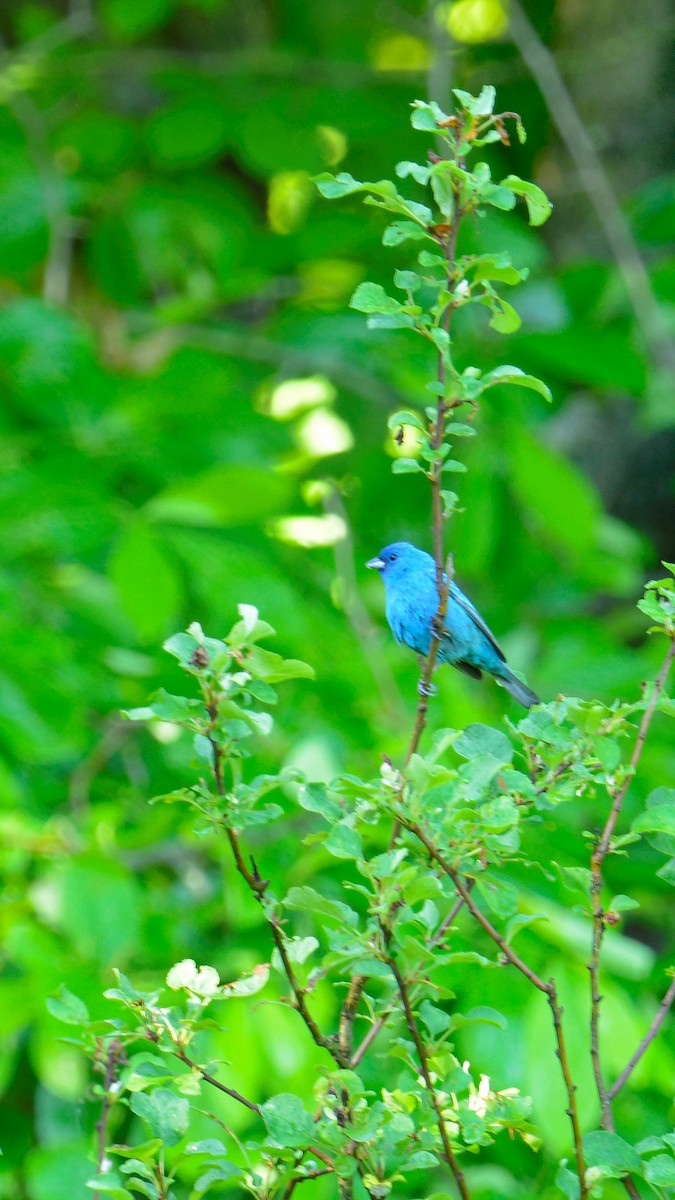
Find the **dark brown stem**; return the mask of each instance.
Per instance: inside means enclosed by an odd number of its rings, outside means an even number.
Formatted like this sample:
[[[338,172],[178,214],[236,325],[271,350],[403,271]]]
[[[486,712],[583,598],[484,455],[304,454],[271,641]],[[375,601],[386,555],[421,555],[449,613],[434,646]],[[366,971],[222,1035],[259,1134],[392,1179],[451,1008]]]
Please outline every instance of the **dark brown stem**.
[[[460,875],[447,861],[420,827],[411,822],[407,827],[423,844],[432,858],[446,875],[451,879],[459,895],[473,916],[499,948],[510,963],[516,967],[539,991],[549,994],[549,985],[530,968],[524,962],[505,941],[487,918],[474,902],[467,884]]]
[[[418,825],[411,823],[406,826],[423,844],[432,858],[451,880],[470,912],[510,963],[518,969],[535,987],[546,995],[552,1012],[558,1055],[568,1096],[568,1107],[567,1111],[572,1127],[575,1154],[580,1184],[580,1200],[586,1200],[588,1193],[585,1177],[585,1165],[576,1098],[576,1087],[573,1082],[567,1057],[562,1022],[562,1010],[558,1002],[556,986],[553,979],[546,982],[539,976],[516,954],[474,902],[467,885],[460,875],[446,860]]]
[[[312,1180],[324,1175],[334,1173],[332,1168],[326,1167],[308,1172],[291,1180],[284,1191],[284,1200],[289,1200],[296,1186],[308,1180]]]
[[[601,903],[604,880],[603,868],[605,859],[610,850],[611,841],[623,804],[640,761],[649,729],[661,693],[665,684],[675,652],[675,637],[670,644],[641,720],[629,764],[631,771],[615,794],[602,834],[593,852],[591,860],[591,897],[593,924],[591,955],[588,965],[591,982],[591,1011],[590,1018],[591,1056],[595,1081],[601,1106],[601,1124],[605,1130],[614,1131],[612,1104],[613,1092],[606,1086],[602,1065],[599,1030],[602,995],[600,991],[600,964],[606,914]]]
[[[470,1200],[470,1196],[463,1173],[452,1148],[441,1106],[433,1081],[429,1067],[427,1053],[412,1008],[407,987],[394,958],[388,955],[386,961],[392,972],[397,984],[408,1028],[416,1048],[421,1070],[431,1102],[435,1112],[440,1135],[444,1150],[444,1155],[451,1169],[461,1196],[465,1200]],[[389,932],[383,926],[383,934],[387,942]]]
[[[633,1070],[657,1035],[670,1008],[675,1000],[675,977],[673,977],[656,1014],[647,1032],[626,1066],[608,1092],[610,1100],[614,1099],[626,1082]]]
[[[566,1111],[572,1126],[575,1155],[580,1185],[580,1200],[586,1200],[589,1194],[585,1175],[586,1171],[581,1131],[576,1100],[576,1086],[573,1082],[567,1056],[562,1020],[563,1010],[558,1001],[557,991],[555,981],[551,978],[547,986],[548,999],[552,1014],[557,1045],[556,1053],[559,1059],[568,1097],[569,1106]]]
[[[259,1106],[236,1091],[228,1087],[204,1070],[188,1056],[184,1050],[177,1049],[172,1052],[178,1059],[191,1069],[199,1073],[202,1078],[210,1085],[219,1091],[233,1099],[257,1115],[261,1115],[261,1111]]]

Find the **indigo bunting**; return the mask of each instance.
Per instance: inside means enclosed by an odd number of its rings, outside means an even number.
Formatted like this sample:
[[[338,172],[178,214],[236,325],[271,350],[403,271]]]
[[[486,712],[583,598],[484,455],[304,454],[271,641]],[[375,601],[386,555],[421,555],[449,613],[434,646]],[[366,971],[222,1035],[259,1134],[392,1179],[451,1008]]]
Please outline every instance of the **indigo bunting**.
[[[431,643],[432,620],[438,609],[439,599],[436,583],[436,565],[431,555],[405,542],[397,542],[388,546],[365,565],[381,572],[385,587],[387,620],[397,641],[407,646],[420,655],[427,656]],[[443,637],[438,649],[437,662],[451,664],[473,678],[480,679],[483,671],[489,673],[521,704],[528,709],[540,700],[508,667],[503,653],[489,629],[471,602],[453,581],[450,585]]]

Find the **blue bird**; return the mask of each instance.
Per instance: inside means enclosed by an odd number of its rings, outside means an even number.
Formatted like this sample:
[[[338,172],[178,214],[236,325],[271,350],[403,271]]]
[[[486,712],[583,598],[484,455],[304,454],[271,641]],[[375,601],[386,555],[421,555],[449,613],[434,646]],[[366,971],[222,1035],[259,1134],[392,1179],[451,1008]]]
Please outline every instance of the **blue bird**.
[[[409,647],[419,655],[426,656],[430,648],[432,621],[439,605],[435,562],[431,555],[405,542],[397,542],[388,546],[375,558],[368,561],[366,566],[379,571],[385,584],[387,620],[397,641]],[[451,664],[473,678],[481,679],[483,670],[493,676],[519,703],[528,709],[541,701],[510,669],[496,640],[476,609],[455,583],[451,581],[443,639],[438,649],[437,662]]]

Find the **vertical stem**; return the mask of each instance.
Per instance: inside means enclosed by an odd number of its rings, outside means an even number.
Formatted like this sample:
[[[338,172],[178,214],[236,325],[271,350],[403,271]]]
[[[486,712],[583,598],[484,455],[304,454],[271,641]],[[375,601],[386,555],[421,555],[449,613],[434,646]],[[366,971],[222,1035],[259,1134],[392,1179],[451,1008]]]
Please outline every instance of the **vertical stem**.
[[[470,1196],[463,1173],[454,1154],[443,1115],[442,1109],[429,1068],[427,1054],[411,1005],[406,984],[393,957],[388,956],[386,960],[395,978],[399,991],[407,1025],[416,1048],[422,1074],[436,1117],[445,1157],[453,1173],[462,1200],[470,1200]],[[385,942],[389,941],[390,931],[383,927]]]
[[[665,684],[675,653],[675,636],[671,641],[642,717],[629,763],[631,771],[616,792],[601,836],[593,852],[591,860],[591,897],[593,924],[591,955],[588,965],[591,982],[591,1007],[590,1022],[591,1054],[594,1076],[601,1107],[601,1122],[604,1129],[614,1132],[614,1119],[612,1109],[612,1098],[615,1093],[606,1086],[602,1065],[600,1042],[600,1009],[602,998],[600,991],[600,967],[602,946],[605,929],[605,913],[602,903],[602,894],[604,883],[604,861],[610,849],[611,840],[632,780],[641,758],[649,728],[660,696]]]
[[[566,1111],[572,1125],[575,1155],[580,1185],[580,1200],[585,1200],[588,1195],[588,1189],[585,1176],[586,1171],[581,1130],[580,1126],[576,1101],[576,1086],[573,1081],[567,1056],[562,1020],[563,1011],[558,1001],[557,990],[555,982],[551,977],[547,989],[548,999],[552,1014],[557,1047],[556,1054],[559,1059],[568,1097],[568,1107]]]

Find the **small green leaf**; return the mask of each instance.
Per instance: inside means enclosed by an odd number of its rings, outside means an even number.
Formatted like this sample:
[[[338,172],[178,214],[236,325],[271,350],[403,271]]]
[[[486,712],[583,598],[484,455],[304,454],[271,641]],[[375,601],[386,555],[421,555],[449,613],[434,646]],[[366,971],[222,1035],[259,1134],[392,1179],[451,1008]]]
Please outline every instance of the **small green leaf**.
[[[514,753],[514,748],[508,737],[500,731],[482,724],[475,723],[469,725],[457,739],[454,743],[454,749],[464,758],[470,760],[479,756],[488,755],[505,764],[512,761]]]
[[[283,902],[286,907],[327,917],[342,925],[354,927],[358,924],[358,914],[347,905],[339,901],[322,896],[312,888],[308,886],[292,887],[287,894]]]
[[[658,1154],[645,1164],[644,1175],[647,1182],[657,1187],[675,1187],[675,1158],[669,1154]]]
[[[303,1148],[314,1139],[315,1132],[313,1118],[304,1108],[299,1097],[288,1093],[283,1093],[272,1097],[261,1106],[261,1114],[268,1132],[268,1142],[276,1148]]]
[[[552,210],[552,204],[543,190],[533,183],[525,181],[514,175],[508,175],[501,183],[509,188],[517,195],[521,196],[525,199],[528,209],[529,225],[538,226],[544,223],[550,215]]]
[[[583,1139],[583,1146],[587,1165],[600,1167],[607,1178],[620,1178],[628,1173],[643,1174],[644,1166],[634,1147],[616,1134],[601,1129],[587,1134]]]
[[[426,427],[420,414],[410,410],[399,410],[391,415],[388,419],[387,423],[389,430],[395,430],[404,425],[416,428],[423,432],[426,432]]]
[[[382,238],[383,245],[391,247],[397,246],[407,240],[421,240],[430,236],[424,228],[416,222],[404,220],[393,222],[385,228]]]
[[[415,473],[423,472],[423,468],[417,460],[405,457],[394,459],[392,466],[392,473],[396,474]]]
[[[450,1027],[452,1019],[450,1015],[441,1009],[434,1005],[427,999],[424,999],[420,1005],[419,1010],[420,1017],[428,1029],[432,1037],[437,1037],[446,1032]]]
[[[85,1003],[68,990],[62,983],[55,996],[47,997],[46,1006],[51,1015],[66,1024],[80,1026],[89,1022],[89,1013]]]
[[[414,129],[421,131],[428,131],[437,133],[439,124],[447,120],[447,116],[434,101],[430,102],[415,100],[412,105],[413,111],[411,115],[411,124]]]
[[[151,1093],[139,1092],[133,1094],[130,1101],[130,1108],[147,1123],[153,1135],[159,1138],[168,1146],[175,1145],[182,1137],[187,1129],[190,1117],[189,1101],[184,1097],[177,1095],[167,1089],[159,1088]]]
[[[516,367],[504,365],[495,368],[480,380],[480,392],[499,384],[509,384],[533,390],[543,396],[548,402],[552,402],[552,395],[547,385],[536,377],[527,374]]]
[[[488,324],[500,333],[510,333],[515,331],[520,327],[521,319],[516,310],[506,301],[499,297],[496,302],[498,306]]]
[[[612,898],[608,907],[611,912],[621,913],[630,911],[640,907],[639,903],[630,897],[622,894],[618,894]]]
[[[398,313],[401,307],[400,303],[394,298],[389,296],[381,285],[370,282],[363,282],[357,287],[350,300],[350,307],[364,313],[372,313],[389,314]]]
[[[325,847],[335,857],[343,859],[361,859],[363,855],[363,849],[360,836],[346,821],[340,821],[331,830],[324,843]]]

